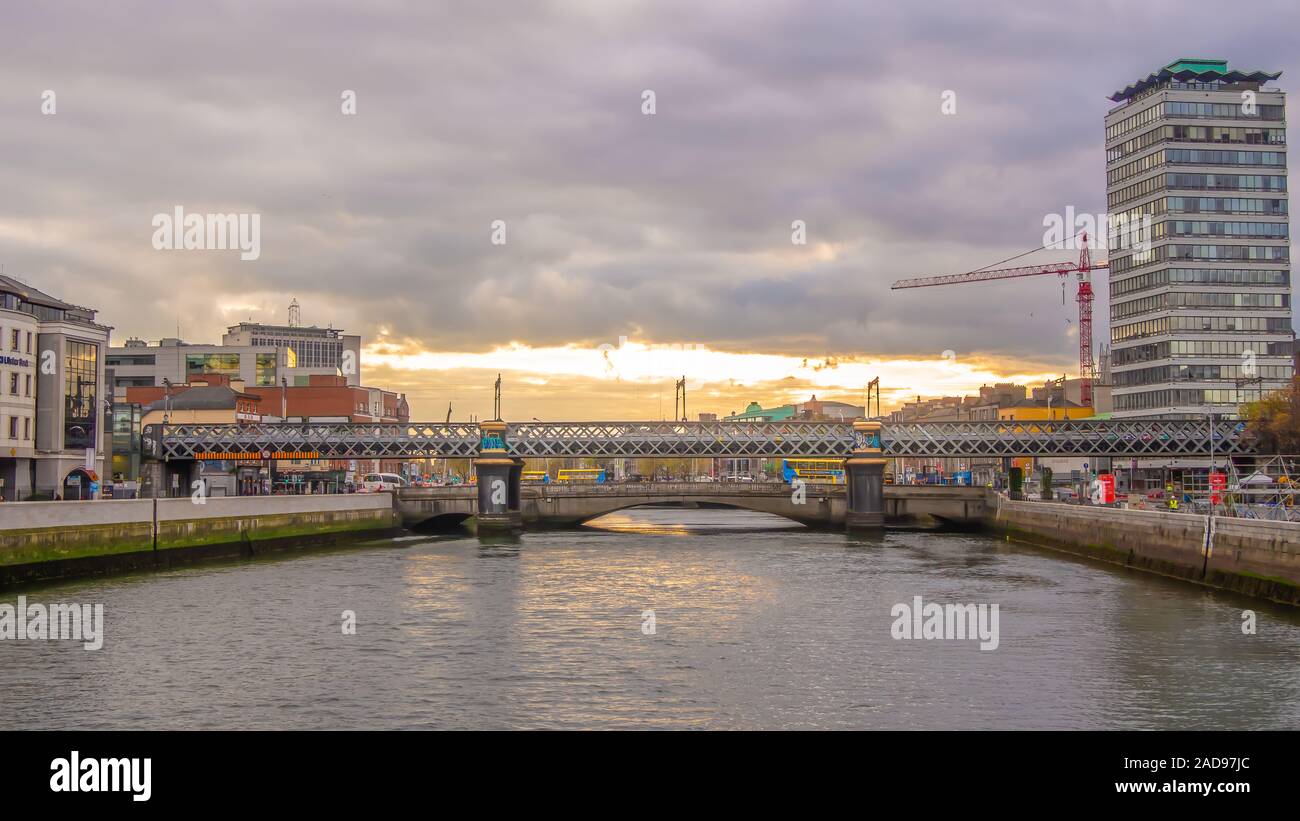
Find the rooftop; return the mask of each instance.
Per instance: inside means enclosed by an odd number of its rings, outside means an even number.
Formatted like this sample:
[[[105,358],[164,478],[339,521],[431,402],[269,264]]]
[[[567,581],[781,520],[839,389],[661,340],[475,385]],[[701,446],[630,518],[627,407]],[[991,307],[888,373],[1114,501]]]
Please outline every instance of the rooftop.
[[[10,277],[0,274],[0,291],[14,294],[32,304],[64,310],[83,311],[94,313],[91,309],[65,302]]]
[[[1157,85],[1173,80],[1180,82],[1253,82],[1262,83],[1278,79],[1283,72],[1247,71],[1229,70],[1226,60],[1195,58],[1179,58],[1156,72],[1110,95],[1109,100],[1116,102],[1126,101]]]
[[[169,406],[172,411],[185,410],[228,410],[234,408],[237,397],[259,402],[261,397],[257,395],[242,393],[226,385],[199,385],[186,388],[172,395],[169,402],[166,398],[157,400],[144,407],[144,412],[166,410]]]

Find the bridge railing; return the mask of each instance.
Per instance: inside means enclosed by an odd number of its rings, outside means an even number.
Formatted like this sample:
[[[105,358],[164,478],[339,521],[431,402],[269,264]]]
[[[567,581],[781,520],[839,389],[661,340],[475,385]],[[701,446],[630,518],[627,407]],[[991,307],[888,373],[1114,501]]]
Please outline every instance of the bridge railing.
[[[1216,420],[1212,429],[1206,420],[1129,420],[935,422],[885,425],[880,436],[885,457],[1002,457],[1063,455],[1128,456],[1207,456],[1213,442],[1214,453],[1225,456],[1255,453],[1239,420]],[[850,422],[533,422],[508,424],[504,441],[509,455],[532,458],[559,457],[692,458],[846,457],[862,445]],[[245,458],[474,458],[479,452],[481,430],[476,423],[419,423],[397,424],[345,423],[257,423],[220,425],[148,425],[144,430],[147,455],[161,459]]]
[[[759,457],[809,454],[827,456],[847,456],[853,449],[852,423],[803,421],[781,422],[662,422],[540,422],[513,423],[508,426],[507,441],[512,454],[525,457],[693,457]]]

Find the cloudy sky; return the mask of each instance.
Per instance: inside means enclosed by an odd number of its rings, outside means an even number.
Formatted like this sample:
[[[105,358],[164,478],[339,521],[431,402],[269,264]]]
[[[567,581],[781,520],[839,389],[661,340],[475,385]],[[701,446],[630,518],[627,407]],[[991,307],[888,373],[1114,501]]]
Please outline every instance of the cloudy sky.
[[[98,311],[115,336],[212,342],[234,321],[286,322],[289,299],[301,302],[304,322],[363,334],[363,380],[407,392],[417,416],[490,414],[492,379],[504,372],[506,418],[654,418],[672,413],[673,380],[687,375],[691,414],[818,397],[861,401],[866,380],[881,375],[887,404],[912,396],[967,392],[993,379],[1040,379],[1077,370],[1077,308],[1056,277],[891,293],[895,278],[977,269],[1043,244],[1045,215],[1105,211],[1103,129],[1108,94],[1180,57],[1226,58],[1236,68],[1297,72],[1300,7],[1291,0],[1224,5],[1198,2],[1078,3],[688,2],[153,2],[8,4],[0,30],[0,261],[6,274]],[[260,257],[242,261],[238,250],[155,250],[154,215],[183,210],[260,215]],[[1103,273],[1094,337],[1107,338]],[[1072,259],[1061,251],[1038,253],[1015,264]],[[793,221],[806,225],[806,245],[792,243]],[[493,244],[493,222],[504,223],[504,244]],[[344,113],[346,91],[355,94],[355,114]],[[956,113],[941,110],[949,90]]]

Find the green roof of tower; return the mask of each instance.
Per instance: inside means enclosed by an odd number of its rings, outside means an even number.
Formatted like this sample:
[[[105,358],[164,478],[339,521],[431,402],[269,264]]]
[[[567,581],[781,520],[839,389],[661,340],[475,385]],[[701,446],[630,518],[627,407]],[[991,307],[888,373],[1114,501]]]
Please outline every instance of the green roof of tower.
[[[1156,72],[1110,95],[1109,99],[1115,102],[1119,102],[1130,99],[1155,85],[1172,80],[1183,82],[1209,82],[1219,80],[1230,82],[1252,81],[1262,83],[1274,80],[1281,76],[1282,71],[1268,72],[1257,70],[1246,72],[1228,69],[1227,60],[1199,58],[1179,58]]]

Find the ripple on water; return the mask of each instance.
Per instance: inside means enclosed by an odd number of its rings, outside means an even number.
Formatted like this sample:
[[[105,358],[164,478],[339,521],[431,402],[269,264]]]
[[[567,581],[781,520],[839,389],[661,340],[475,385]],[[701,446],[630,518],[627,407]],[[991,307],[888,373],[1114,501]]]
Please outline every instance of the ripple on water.
[[[515,540],[408,537],[350,548],[73,582],[30,591],[31,601],[103,602],[108,626],[104,649],[90,653],[71,643],[0,641],[0,679],[12,728],[601,728],[628,727],[717,728],[1300,728],[1300,619],[1294,611],[977,535],[892,532],[881,538],[852,538],[742,511],[643,509],[606,516],[597,529],[527,533]],[[999,647],[990,653],[967,641],[895,641],[891,608],[917,596],[928,602],[999,604]],[[1242,608],[1259,613],[1258,635],[1240,634]],[[341,634],[342,611],[356,612],[357,635]]]

